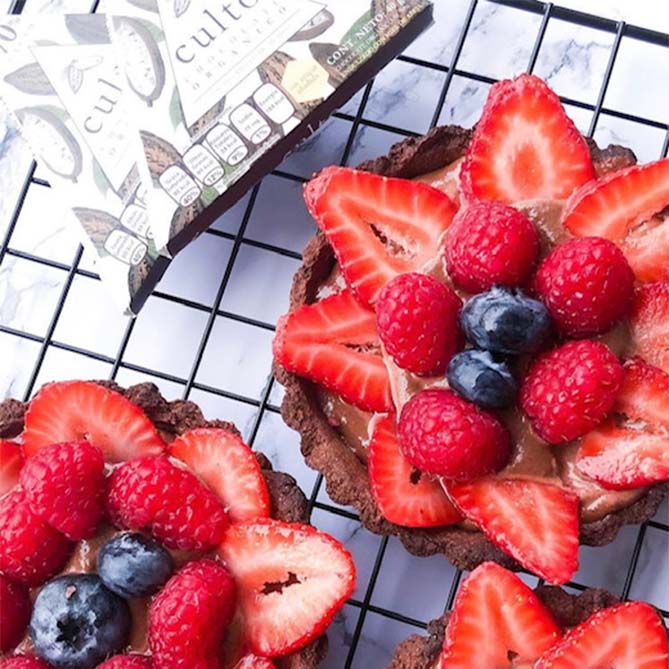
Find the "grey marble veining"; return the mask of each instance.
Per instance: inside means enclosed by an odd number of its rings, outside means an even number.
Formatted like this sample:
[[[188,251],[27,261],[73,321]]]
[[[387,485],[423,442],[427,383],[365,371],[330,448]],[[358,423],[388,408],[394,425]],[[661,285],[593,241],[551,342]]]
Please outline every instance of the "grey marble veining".
[[[299,253],[315,229],[301,198],[302,183],[272,175],[263,180],[246,224],[245,236],[229,274],[229,280],[194,380],[204,387],[192,389],[188,397],[199,404],[207,418],[233,419],[247,439],[255,432],[255,446],[269,457],[276,468],[291,473],[309,496],[317,475],[305,465],[299,450],[299,438],[272,409],[259,414],[258,404],[267,391],[271,366],[271,330],[244,321],[273,325],[287,306],[290,283],[298,262],[290,253]],[[281,164],[280,170],[305,179],[326,165],[345,161],[350,165],[385,153],[408,133],[424,133],[438,111],[438,121],[471,127],[478,118],[490,84],[466,77],[469,72],[495,79],[525,72],[540,27],[540,16],[480,0],[454,74],[441,110],[435,106],[446,79],[446,73],[395,60],[374,81],[363,116],[367,120],[400,128],[398,133],[361,124],[345,157],[351,120],[334,117]],[[121,365],[116,378],[123,386],[150,379],[169,398],[182,397],[222,278],[227,271],[235,242],[224,236],[202,235],[173,262],[158,290],[178,299],[178,303],[154,294],[136,321],[123,358],[126,363],[155,371],[147,375]],[[80,275],[75,276],[53,333],[53,341],[92,351],[100,360],[50,345],[38,374],[37,384],[56,379],[108,377],[130,321],[116,312],[99,281]],[[551,20],[534,69],[562,95],[585,104],[595,103],[614,43],[612,34]],[[456,571],[440,555],[426,560],[410,556],[396,539],[390,539],[370,603],[424,622],[441,615]],[[603,106],[664,124],[669,123],[669,50],[623,39]],[[45,336],[66,282],[67,271],[7,254],[0,266],[0,323],[38,338]],[[78,247],[78,235],[64,225],[63,217],[46,187],[32,186],[10,242],[11,249],[69,267]],[[606,548],[582,548],[577,582],[621,592],[639,530],[629,526]],[[646,532],[630,594],[669,609],[668,534],[651,526]],[[435,0],[436,25],[406,50],[409,56],[449,66],[470,0]],[[8,225],[31,161],[23,141],[0,111],[0,232]],[[381,541],[348,518],[317,508],[313,521],[342,540],[355,556],[360,576],[355,598],[364,599]],[[600,144],[619,143],[632,147],[642,161],[653,160],[660,156],[667,129],[601,114],[593,135]],[[369,612],[363,624],[353,668],[382,667],[397,643],[417,630],[412,627]],[[40,343],[0,332],[0,393],[21,398],[40,350]],[[669,18],[669,4],[655,0],[563,0],[567,4],[660,29]],[[324,669],[342,669],[360,616],[360,608],[347,604],[330,631],[330,651]],[[27,0],[29,12],[86,11],[91,0]],[[249,195],[211,226],[221,234],[235,235],[246,218]],[[589,129],[593,113],[575,105],[567,109],[583,133]],[[280,404],[284,391],[274,382],[269,395],[272,406]],[[342,110],[355,116],[363,95],[359,93]],[[321,505],[333,504],[323,485],[316,498]],[[85,253],[79,267],[94,272],[90,256]],[[665,504],[656,520],[669,523],[669,508]],[[289,252],[280,255],[257,244],[280,246]],[[213,387],[230,394],[229,398],[210,391]],[[8,0],[0,0],[0,11],[6,11]]]

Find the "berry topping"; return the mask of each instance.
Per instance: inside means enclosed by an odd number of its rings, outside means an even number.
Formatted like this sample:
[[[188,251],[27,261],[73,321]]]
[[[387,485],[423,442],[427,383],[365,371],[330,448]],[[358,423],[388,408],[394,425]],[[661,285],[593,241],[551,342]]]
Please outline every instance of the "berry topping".
[[[47,663],[40,659],[32,656],[26,656],[20,655],[4,658],[6,659],[0,659],[0,669],[53,669]]]
[[[484,408],[505,408],[511,406],[514,402],[519,388],[507,362],[495,359],[489,351],[482,351],[474,349],[469,349],[454,356],[449,365],[447,378],[450,387],[466,400]]]
[[[638,280],[644,282],[669,280],[669,219],[653,217],[669,205],[669,159],[663,159],[652,163],[629,167],[587,184],[578,190],[569,198],[563,221],[566,228],[579,237],[599,236],[611,240],[622,248]]]
[[[203,551],[212,549],[220,543],[228,523],[228,518],[222,503],[194,474],[181,466],[177,466],[166,456],[147,456],[124,463],[114,470],[110,479],[108,502],[108,512],[113,523],[118,527],[137,530],[146,528],[160,541],[168,547],[184,550]]]
[[[476,481],[448,486],[449,494],[463,514],[483,531],[488,538],[510,555],[524,567],[551,583],[560,584],[568,582],[578,567],[579,529],[579,499],[575,494],[551,483],[522,479],[511,479],[488,477]]]
[[[67,560],[72,546],[65,536],[40,519],[32,510],[23,491],[19,487],[0,498],[0,572],[10,578],[30,586],[37,586],[59,571]]]
[[[440,662],[440,669],[486,669],[510,667],[509,660],[513,657],[513,666],[529,666],[561,638],[562,633],[551,614],[534,592],[514,574],[492,562],[486,562],[479,566],[468,576],[459,589],[449,621]]]
[[[103,545],[97,557],[97,571],[106,586],[118,595],[127,599],[152,595],[169,579],[174,569],[174,563],[170,553],[154,540],[139,533],[123,533],[112,538]]]
[[[401,413],[398,429],[402,451],[409,461],[421,471],[438,475],[453,480],[468,480],[498,471],[506,465],[511,453],[511,443],[509,433],[497,418],[460,398],[453,391],[442,389],[429,389],[416,394],[406,403]]]
[[[120,394],[93,382],[69,381],[45,385],[32,400],[26,414],[23,441],[26,457],[32,456],[41,448],[52,444],[85,440],[99,448],[108,462],[119,462],[143,455],[162,453],[165,446],[154,425],[139,408]]]
[[[0,653],[5,653],[15,647],[22,639],[26,630],[30,617],[32,606],[28,590],[24,585],[14,582],[0,574]]]
[[[373,311],[361,305],[350,290],[345,290],[313,304],[305,305],[281,318],[278,323],[273,344],[274,357],[279,364],[289,371],[321,384],[325,388],[336,393],[346,401],[364,410],[387,413],[392,407],[392,403],[387,369],[380,354],[380,343],[376,328],[376,319]]]
[[[144,655],[134,654],[117,655],[110,658],[98,666],[97,669],[152,669],[153,665],[150,657]]]
[[[459,522],[461,517],[448,498],[440,484],[413,467],[401,452],[396,430],[395,415],[378,418],[368,448],[368,465],[371,488],[375,500],[382,514],[388,521],[404,527],[432,527],[448,525]]]
[[[219,562],[209,559],[188,564],[175,574],[152,602],[149,611],[149,643],[156,669],[220,669],[220,648],[235,611],[236,597],[236,587],[230,574]]]
[[[658,613],[651,605],[641,602],[627,602],[597,611],[583,623],[569,630],[562,639],[546,652],[534,666],[538,669],[600,669],[604,667],[615,669],[667,669],[669,646],[666,630]]]
[[[353,590],[355,583],[355,569],[351,556],[339,542],[309,526],[286,523],[268,519],[230,526],[219,552],[234,577],[238,588],[239,601],[250,651],[261,656],[273,657],[286,654],[312,641],[322,634]]]
[[[525,214],[501,202],[480,201],[460,210],[446,234],[446,260],[448,273],[458,287],[472,293],[484,292],[494,285],[519,286],[529,277],[539,254],[539,235],[535,226]]]
[[[418,270],[438,256],[441,235],[450,225],[457,208],[450,198],[442,192],[426,184],[405,179],[391,178],[345,168],[329,167],[309,182],[305,188],[305,201],[310,212],[334,249],[340,268],[347,283],[363,303],[374,304],[384,287],[397,275]]]
[[[398,366],[419,375],[434,376],[443,374],[453,354],[462,348],[464,342],[458,321],[462,302],[454,291],[431,276],[415,273],[409,273],[397,276],[382,291],[376,304],[378,333],[388,353]]]
[[[634,275],[623,253],[614,243],[602,238],[591,237],[571,240],[555,248],[541,264],[536,277],[536,288],[561,333],[573,338],[582,338],[604,333],[629,312],[634,294]]]
[[[462,189],[469,199],[499,200],[508,203],[531,199],[565,199],[573,190],[595,177],[588,146],[570,118],[566,114],[558,97],[542,80],[535,76],[524,74],[512,80],[503,80],[493,85],[467,151],[461,171]]]
[[[0,439],[0,496],[11,490],[18,482],[19,478],[19,474],[23,465],[23,456],[19,444],[4,439]]]
[[[531,365],[521,386],[520,401],[522,409],[530,419],[537,434],[548,443],[557,444],[573,440],[587,433],[603,421],[612,409],[623,379],[623,368],[617,357],[603,343],[587,340],[569,342],[541,356]]]
[[[634,352],[642,357],[648,362],[669,373],[669,281],[642,285],[637,293],[630,321],[634,348]]]
[[[257,460],[253,452],[237,434],[225,429],[202,428],[189,431],[176,439],[169,447],[170,455],[186,463],[191,470],[221,499],[228,513],[231,522],[241,522],[269,516],[269,495],[266,483]]]
[[[52,444],[41,449],[26,462],[21,472],[20,481],[33,511],[46,522],[73,541],[91,537],[104,514],[105,477],[103,456],[99,449],[86,442]]]
[[[546,308],[542,302],[530,298],[518,289],[509,289],[501,287],[493,287],[490,291],[478,295],[466,302],[461,314],[461,324],[466,337],[476,347],[496,353],[515,355],[532,352],[538,349],[546,339],[551,329],[550,317]]]
[[[615,416],[585,436],[578,451],[577,468],[607,488],[620,489],[634,488],[669,479],[669,375],[639,359],[632,359],[625,364],[625,377],[614,407]]]
[[[234,669],[275,669],[274,663],[270,660],[266,658],[262,658],[252,655],[248,655],[243,658],[235,665]]]
[[[30,635],[38,656],[60,669],[92,669],[109,656],[122,650],[127,644],[131,626],[130,612],[126,602],[106,588],[99,577],[93,574],[66,574],[49,582],[41,589],[36,598],[30,624]]]

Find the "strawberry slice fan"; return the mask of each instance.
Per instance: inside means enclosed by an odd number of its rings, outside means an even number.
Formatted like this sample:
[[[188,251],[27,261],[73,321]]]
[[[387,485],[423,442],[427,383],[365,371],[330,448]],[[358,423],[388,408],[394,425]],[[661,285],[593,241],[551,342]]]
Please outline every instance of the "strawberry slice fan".
[[[639,499],[652,485],[669,480],[669,159],[613,170],[592,158],[596,154],[565,112],[558,96],[537,76],[523,75],[494,84],[466,149],[443,191],[426,183],[339,167],[327,167],[304,187],[305,204],[334,253],[337,262],[327,282],[327,296],[299,306],[280,319],[273,347],[278,367],[309,381],[351,406],[368,425],[369,441],[363,440],[371,494],[382,518],[406,529],[473,525],[521,566],[552,583],[567,583],[577,570],[584,499],[590,497]],[[507,430],[508,417],[556,465],[549,474],[518,466],[522,455]],[[454,417],[437,428],[440,405]],[[322,409],[333,426],[347,421]],[[550,225],[536,212],[557,211]],[[541,668],[569,666],[547,658]],[[496,666],[492,656],[477,666]],[[511,333],[509,322],[523,323]]]

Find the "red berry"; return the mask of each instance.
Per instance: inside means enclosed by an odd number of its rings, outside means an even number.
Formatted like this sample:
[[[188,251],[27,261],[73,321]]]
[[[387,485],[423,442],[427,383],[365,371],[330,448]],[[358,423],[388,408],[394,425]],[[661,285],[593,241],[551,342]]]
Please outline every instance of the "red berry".
[[[118,655],[110,658],[95,668],[97,669],[152,669],[153,665],[150,657],[144,655],[134,654]]]
[[[0,572],[12,579],[30,586],[39,586],[63,567],[69,556],[71,545],[67,538],[42,520],[32,511],[24,492],[19,488],[0,498]]]
[[[377,323],[379,335],[388,353],[399,367],[420,375],[443,375],[452,356],[463,347],[464,340],[458,321],[462,301],[453,290],[431,276],[415,273],[408,273],[396,277],[382,291],[376,305]]]
[[[630,319],[630,328],[633,341],[633,352],[669,374],[669,281],[645,284],[638,289]]]
[[[253,655],[248,655],[243,658],[235,665],[234,669],[275,669],[275,665],[271,660]]]
[[[0,654],[9,651],[19,643],[24,635],[31,615],[32,606],[28,590],[24,585],[12,581],[4,576],[0,575]]]
[[[51,666],[42,660],[35,657],[20,655],[18,656],[9,657],[2,660],[0,660],[0,669],[52,669]]]
[[[493,415],[462,399],[448,389],[431,389],[417,393],[403,408],[398,426],[402,450],[409,461],[420,470],[454,480],[467,480],[477,478],[500,470],[507,464],[511,451],[511,443],[509,434],[504,425]]]
[[[0,495],[3,495],[18,484],[19,474],[24,460],[20,445],[14,442],[8,440],[0,439]]]
[[[603,238],[592,237],[572,240],[555,248],[541,264],[536,277],[536,288],[561,332],[571,338],[582,338],[604,333],[629,312],[634,296],[634,274],[624,254],[616,244]]]
[[[539,237],[536,227],[528,217],[512,207],[498,201],[480,201],[460,210],[446,234],[446,260],[448,273],[458,287],[472,293],[485,292],[495,284],[511,287],[520,286],[528,278],[537,259],[539,251]]]
[[[573,440],[585,434],[601,423],[613,407],[624,376],[623,368],[617,357],[602,343],[586,340],[569,342],[539,357],[531,366],[522,384],[520,395],[520,403],[523,410],[531,420],[534,428],[541,438],[550,443],[556,444]]]
[[[148,528],[154,536],[169,548],[199,551],[208,550],[218,546],[228,525],[227,514],[220,499],[199,480],[191,471],[175,464],[167,456],[147,456],[124,463],[115,470],[110,478],[108,504],[108,512],[113,523],[119,527],[138,530]]]
[[[105,483],[104,460],[100,450],[85,441],[76,443],[55,444],[42,448],[32,457],[28,459],[20,474],[20,481],[33,511],[53,527],[74,541],[91,537],[103,516]]]
[[[221,669],[221,645],[234,613],[236,604],[236,587],[230,574],[219,562],[209,559],[188,564],[173,576],[154,599],[149,609],[149,643],[156,669]]]

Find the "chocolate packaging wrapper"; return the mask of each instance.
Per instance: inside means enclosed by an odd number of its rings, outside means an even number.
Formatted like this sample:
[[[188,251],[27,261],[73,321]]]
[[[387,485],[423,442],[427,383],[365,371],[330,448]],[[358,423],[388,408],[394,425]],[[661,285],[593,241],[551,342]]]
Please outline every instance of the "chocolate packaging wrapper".
[[[0,26],[6,58],[0,66],[0,94],[47,173],[54,194],[96,258],[101,277],[123,309],[136,315],[174,256],[241,197],[432,22],[432,4],[427,0],[365,0],[360,3],[320,0],[114,0],[113,14],[48,17],[7,17]]]

